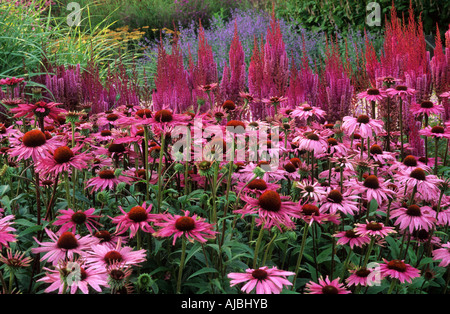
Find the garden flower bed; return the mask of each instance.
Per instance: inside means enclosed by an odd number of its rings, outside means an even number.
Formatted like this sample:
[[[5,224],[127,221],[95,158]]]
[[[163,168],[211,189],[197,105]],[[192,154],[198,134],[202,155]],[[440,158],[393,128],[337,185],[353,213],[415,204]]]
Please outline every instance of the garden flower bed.
[[[215,16],[206,29],[200,22],[161,33],[159,39],[145,41],[140,30],[112,32],[100,29],[66,41],[77,46],[63,45],[62,37],[50,35],[49,24],[36,31],[53,52],[74,49],[81,53],[75,57],[23,59],[24,69],[1,66],[0,181],[0,286],[3,294],[334,294],[446,294],[450,283],[450,211],[448,151],[450,135],[450,30],[442,37],[437,30],[433,49],[427,47],[422,22],[410,9],[409,19],[399,19],[393,6],[382,34],[346,33],[345,38],[303,29],[297,30],[273,12],[234,10],[229,21]],[[33,43],[23,56],[40,55]],[[18,9],[2,4],[4,12]],[[11,66],[23,61],[10,57]],[[29,16],[33,21],[41,21],[39,15]],[[100,42],[112,43],[110,47],[101,47]]]

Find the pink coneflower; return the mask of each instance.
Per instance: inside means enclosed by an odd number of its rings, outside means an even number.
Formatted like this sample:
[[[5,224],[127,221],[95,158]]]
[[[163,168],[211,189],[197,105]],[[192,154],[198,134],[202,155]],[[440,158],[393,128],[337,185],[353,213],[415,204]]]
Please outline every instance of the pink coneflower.
[[[337,217],[337,215],[321,213],[319,209],[316,205],[307,203],[301,206],[301,209],[300,218],[311,226],[313,222],[318,222],[316,223],[322,224],[326,222],[331,222],[335,224],[340,224],[340,222]]]
[[[395,225],[398,225],[401,230],[409,229],[410,233],[417,230],[423,229],[427,231],[431,230],[436,222],[435,215],[432,215],[430,207],[426,206],[421,207],[415,204],[411,204],[411,205],[392,210],[390,214],[390,218],[396,218]]]
[[[146,261],[146,252],[144,249],[138,250],[133,251],[133,248],[128,246],[122,246],[122,242],[119,240],[115,248],[109,246],[100,244],[92,245],[86,257],[86,264],[99,269],[106,270],[107,267],[115,263],[117,263],[121,265],[136,266],[145,261]]]
[[[166,109],[161,109],[153,114],[152,119],[151,117],[152,123],[153,125],[160,126],[163,130],[167,127],[172,127],[180,125],[186,125],[191,118],[190,116],[182,114],[176,114],[171,111],[172,110]]]
[[[267,104],[271,104],[275,106],[276,106],[283,102],[287,100],[289,98],[282,96],[270,96],[272,97],[262,99],[262,102]]]
[[[450,98],[450,91],[446,92],[445,92],[439,95],[439,97],[444,98]]]
[[[305,103],[289,112],[289,116],[295,118],[297,118],[303,121],[306,121],[311,118],[320,119],[324,118],[326,113],[325,111],[317,107],[311,106],[309,104]]]
[[[56,266],[54,270],[46,267],[42,268],[46,271],[45,276],[36,281],[39,282],[44,282],[51,285],[44,290],[48,293],[58,290],[59,294],[67,293],[74,294],[79,290],[84,294],[90,294],[89,287],[98,292],[102,292],[101,286],[108,287],[105,271],[91,267],[85,267],[82,262],[77,261],[77,262],[66,262]],[[73,269],[67,269],[70,265]],[[68,290],[64,291],[66,285]],[[75,263],[79,266],[73,266]]]
[[[268,266],[264,266],[257,269],[246,269],[245,273],[230,273],[226,276],[231,279],[230,286],[232,287],[237,284],[245,283],[240,290],[248,294],[252,292],[256,287],[256,294],[279,294],[282,290],[284,286],[292,286],[292,283],[285,277],[295,275],[293,272],[280,270],[275,267],[269,268]]]
[[[16,242],[17,238],[16,240],[17,235],[13,233],[17,230],[16,229],[10,226],[14,223],[11,221],[15,219],[14,215],[8,215],[0,219],[0,250],[2,247],[9,247],[9,242]]]
[[[44,229],[52,242],[40,242],[37,238],[33,238],[40,247],[33,248],[31,249],[32,253],[46,253],[41,259],[41,261],[46,260],[54,265],[58,264],[60,261],[64,261],[66,258],[71,259],[77,254],[82,257],[86,254],[86,250],[96,243],[98,243],[98,239],[90,236],[81,237],[80,235],[76,235],[71,232],[62,232],[59,236],[50,230],[46,228]]]
[[[7,249],[7,254],[8,255],[4,256],[0,253],[0,262],[6,265],[10,268],[14,270],[20,268],[25,268],[31,265],[32,259],[31,257],[25,257],[25,252],[21,252],[17,251],[13,254],[11,249]]]
[[[88,229],[89,233],[91,233],[97,230],[96,226],[102,226],[96,219],[102,218],[100,215],[94,215],[95,208],[91,208],[85,211],[81,210],[74,211],[73,209],[63,210],[64,209],[59,210],[60,216],[58,216],[52,225],[61,226],[58,232],[62,233],[67,231],[76,232],[78,228],[84,225]]]
[[[384,121],[380,120],[373,119],[366,115],[361,114],[357,118],[349,116],[345,116],[343,119],[342,128],[347,134],[351,135],[357,133],[363,138],[372,138],[374,134],[377,135],[383,132]]]
[[[9,110],[15,114],[13,118],[19,118],[23,117],[31,119],[35,116],[41,118],[48,117],[55,121],[59,121],[59,115],[67,111],[61,108],[56,108],[63,103],[55,103],[53,102],[47,103],[43,101],[39,101],[34,104],[20,104],[16,107]]]
[[[327,151],[328,145],[327,139],[323,137],[316,133],[318,132],[310,131],[312,132],[307,132],[303,134],[304,135],[299,138],[298,137],[298,148],[302,150],[307,150],[305,151],[313,152],[315,156],[322,154]],[[297,139],[294,139],[295,142]]]
[[[336,243],[340,245],[344,245],[348,244],[352,250],[354,246],[361,247],[365,246],[363,245],[369,244],[371,240],[369,236],[365,235],[357,234],[354,229],[350,229],[348,230],[342,231],[332,235],[338,239]]]
[[[200,85],[199,84],[198,89],[204,92],[210,92],[218,86],[218,83],[209,83],[211,84],[206,84]]]
[[[236,186],[236,190],[240,192],[243,188],[243,192],[248,193],[254,193],[259,195],[268,189],[272,190],[276,190],[280,188],[280,185],[278,184],[267,182],[266,181],[262,179],[257,178],[255,179],[254,179],[249,182],[240,182],[242,181],[237,182]]]
[[[394,229],[394,227],[390,227],[386,226],[382,223],[374,221],[370,221],[370,222],[366,220],[366,223],[359,223],[355,224],[355,233],[362,236],[368,236],[372,237],[383,238],[387,236],[391,233],[397,233]]]
[[[450,138],[450,134],[448,130],[441,126],[437,125],[435,126],[428,126],[420,130],[419,131],[419,135],[430,137],[435,139],[448,138],[446,139]]]
[[[406,172],[404,173],[409,173],[415,169],[419,167],[425,171],[431,171],[431,168],[424,163],[419,160],[420,159],[412,155],[409,155],[404,158],[402,162],[394,162],[392,166],[391,167],[392,170],[395,170],[401,173]]]
[[[20,132],[15,133],[10,139],[11,143],[13,146],[8,152],[9,156],[13,157],[17,157],[18,160],[27,159],[31,157],[35,162],[46,157],[49,151],[54,151],[57,147],[61,145],[57,137],[48,138],[47,135],[40,130],[35,129],[27,132],[24,134]]]
[[[427,175],[425,171],[422,168],[418,167],[411,171],[395,175],[397,182],[401,189],[406,189],[406,192],[410,195],[416,192],[415,197],[422,200],[429,201],[438,199],[440,193],[439,184],[443,181],[434,175]]]
[[[184,211],[184,215],[173,215],[169,213],[160,214],[154,225],[162,228],[154,232],[154,236],[161,237],[169,237],[173,236],[173,240],[172,244],[175,245],[176,239],[185,236],[190,242],[197,241],[203,243],[207,242],[207,240],[215,238],[216,233],[213,229],[214,225],[207,222],[205,218],[202,218],[195,214],[191,216],[189,211]]]
[[[386,97],[387,97],[387,95],[385,91],[381,89],[375,88],[370,88],[363,92],[361,92],[356,96],[360,99],[365,99],[368,101],[376,101],[374,102],[380,101]]]
[[[133,238],[139,230],[141,230],[147,233],[153,233],[155,232],[151,225],[151,223],[155,222],[155,218],[159,215],[154,214],[150,214],[152,207],[151,203],[148,207],[145,201],[141,206],[135,206],[131,208],[129,212],[124,211],[120,205],[119,208],[123,215],[111,218],[113,223],[117,224],[116,229],[116,233],[119,235],[124,233],[129,230],[130,232],[130,238]]]
[[[113,248],[117,246],[119,242],[123,244],[126,244],[126,240],[124,237],[120,236],[115,233],[112,233],[107,230],[101,230],[97,231],[91,235],[95,236],[99,241],[98,245],[104,245]]]
[[[412,103],[410,107],[410,109],[411,113],[417,116],[425,115],[429,116],[433,114],[436,115],[442,114],[445,110],[442,104],[437,104],[429,100],[425,100],[419,103]]]
[[[120,124],[121,120],[119,119],[126,117],[125,115],[118,111],[115,111],[111,112],[109,111],[98,115],[98,120],[97,118],[96,124],[100,126],[106,126],[113,127],[120,126]]]
[[[365,199],[369,202],[374,199],[379,206],[385,201],[394,197],[396,193],[388,187],[391,183],[390,181],[386,181],[381,177],[373,175],[367,176],[362,184],[351,188],[355,194],[362,194]]]
[[[326,278],[321,277],[318,279],[318,283],[311,281],[306,284],[306,293],[309,294],[349,294],[352,292],[345,288],[344,284],[339,283],[340,279],[341,278],[337,278],[333,280],[330,280],[327,275]]]
[[[408,87],[404,85],[398,85],[393,88],[388,88],[386,91],[388,95],[392,97],[397,96],[404,98],[408,96],[412,96],[415,94],[416,90]]]
[[[296,182],[295,183],[295,187],[299,190],[299,194],[304,201],[309,202],[313,202],[317,203],[323,199],[323,197],[327,195],[327,192],[325,188],[321,186],[319,182],[317,181],[313,183],[312,183],[308,180],[304,180]]]
[[[396,259],[389,261],[383,258],[384,263],[380,263],[380,270],[382,278],[389,277],[398,279],[402,283],[407,282],[411,283],[412,279],[420,276],[420,271],[408,264],[404,263],[404,261]]]
[[[438,266],[441,267],[447,267],[450,263],[450,242],[448,242],[446,243],[441,245],[441,248],[433,250],[432,252],[433,260],[441,260]]]
[[[124,182],[127,184],[131,183],[133,179],[129,177],[120,175],[116,175],[115,171],[111,169],[105,169],[97,172],[98,176],[90,179],[86,182],[86,188],[93,186],[92,191],[96,191],[108,189],[113,190],[119,183]]]
[[[327,212],[332,214],[336,214],[338,212],[342,212],[345,214],[353,215],[359,211],[358,202],[352,199],[358,199],[359,197],[355,195],[351,195],[350,191],[346,191],[343,195],[338,189],[334,189],[329,191],[327,195],[322,198],[320,208],[320,212]]]
[[[358,285],[363,286],[367,286],[380,285],[381,281],[378,275],[379,271],[375,269],[369,269],[365,267],[358,267],[357,269],[353,269],[348,271],[352,274],[345,280],[348,286]]]
[[[44,175],[50,174],[55,175],[66,172],[70,173],[73,169],[82,170],[88,168],[88,162],[91,158],[91,156],[85,153],[81,153],[77,152],[83,147],[79,146],[71,149],[67,146],[61,146],[57,148],[52,152],[49,152],[48,156],[41,159],[37,160],[36,165],[36,170]]]
[[[134,113],[131,117],[121,117],[117,120],[117,124],[123,126],[144,126],[151,125],[153,122],[152,118],[153,112],[149,109],[145,108],[141,108],[135,112]]]
[[[247,195],[242,196],[242,201],[246,204],[243,208],[235,211],[235,213],[239,213],[243,215],[259,214],[256,220],[258,226],[264,223],[264,228],[269,229],[275,226],[282,230],[282,227],[286,227],[290,229],[296,228],[292,218],[300,218],[300,205],[287,199],[290,197],[280,195],[278,192],[271,190],[267,190],[256,199],[246,196]]]
[[[244,92],[239,92],[239,97],[243,98],[246,103],[250,103],[257,102],[260,101],[252,95],[252,94]]]
[[[0,85],[13,86],[14,86],[24,81],[24,78],[8,77],[10,78],[0,79]]]

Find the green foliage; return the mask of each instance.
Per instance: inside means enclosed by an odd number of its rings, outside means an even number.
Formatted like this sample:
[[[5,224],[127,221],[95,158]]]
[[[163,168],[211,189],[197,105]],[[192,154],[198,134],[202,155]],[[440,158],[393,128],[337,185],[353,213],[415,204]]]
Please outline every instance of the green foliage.
[[[399,17],[403,15],[407,18],[411,1],[415,16],[422,16],[425,34],[435,33],[437,22],[441,27],[441,31],[445,30],[450,19],[450,2],[446,1],[391,0],[380,0],[376,1],[368,0],[349,0],[345,1],[341,0],[288,0],[278,2],[276,9],[278,15],[287,19],[291,18],[296,23],[312,30],[323,31],[329,34],[333,34],[337,30],[343,33],[347,32],[349,29],[361,31],[365,29],[372,32],[374,28],[378,29],[383,28],[386,16],[389,17],[393,2]],[[379,4],[381,11],[381,26],[369,26],[366,22],[367,15],[373,10],[367,9],[367,5],[372,2]]]

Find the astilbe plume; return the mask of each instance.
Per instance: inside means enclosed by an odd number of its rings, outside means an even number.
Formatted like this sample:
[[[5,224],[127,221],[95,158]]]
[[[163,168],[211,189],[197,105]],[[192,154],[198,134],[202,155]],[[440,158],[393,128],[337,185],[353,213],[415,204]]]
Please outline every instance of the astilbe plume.
[[[434,54],[430,62],[431,68],[432,80],[433,86],[435,90],[437,95],[439,95],[447,91],[450,87],[450,55],[448,52],[448,48],[446,48],[444,54],[444,49],[440,35],[439,28],[437,25],[437,28],[435,42]]]
[[[254,39],[254,44],[251,58],[248,70],[248,87],[250,94],[254,95],[257,99],[261,100],[266,94],[263,83],[264,79],[264,64],[265,60],[264,58],[263,39],[260,44],[256,37]],[[251,104],[251,111],[255,119],[258,119],[264,116],[263,107],[261,101]]]
[[[289,78],[289,61],[285,47],[279,21],[275,18],[275,12],[273,11],[270,24],[267,30],[266,41],[264,48],[264,74],[265,80],[263,81],[266,86],[266,90],[269,94],[265,95],[266,97],[277,96],[281,96],[285,95]]]
[[[192,105],[191,89],[188,84],[188,73],[184,68],[182,54],[178,42],[178,37],[175,35],[172,45],[171,54],[167,53],[162,41],[160,43],[158,54],[157,72],[155,76],[155,81],[156,91],[155,89],[152,96],[154,109],[157,110],[162,109],[164,105],[170,105],[174,112],[182,112]]]
[[[225,64],[222,77],[221,86],[220,85],[221,93],[221,100],[223,101],[228,99],[236,102],[239,96],[239,92],[243,91],[246,86],[246,73],[245,54],[241,43],[239,38],[237,22],[235,22],[235,27],[233,39],[231,43],[229,54],[229,66]]]
[[[354,87],[352,85],[339,53],[339,48],[337,44],[332,42],[330,43],[327,42],[327,47],[324,74],[324,98],[326,95],[326,102],[322,105],[322,109],[328,113],[327,121],[335,122],[344,116],[350,115],[351,106]]]
[[[199,89],[200,86],[209,84],[218,83],[218,78],[217,65],[214,59],[212,48],[209,44],[205,36],[205,31],[200,21],[198,33],[198,41],[197,62],[195,63],[189,50],[189,80],[192,91],[193,101],[195,104],[199,98],[209,101],[207,94]],[[214,95],[211,93],[211,102],[210,106],[212,107],[214,103]]]
[[[302,63],[298,69],[294,59],[292,57],[289,79],[289,85],[287,89],[288,106],[293,107],[305,102],[313,106],[318,106],[319,77],[317,73],[314,73],[310,66],[305,46],[305,39],[303,42],[303,50]]]

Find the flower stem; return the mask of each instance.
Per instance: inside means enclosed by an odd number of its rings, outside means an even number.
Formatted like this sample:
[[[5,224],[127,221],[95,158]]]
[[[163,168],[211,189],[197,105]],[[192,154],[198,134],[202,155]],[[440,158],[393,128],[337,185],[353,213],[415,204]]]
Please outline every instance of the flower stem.
[[[295,269],[295,276],[294,276],[292,289],[295,289],[295,284],[298,274],[302,259],[304,250],[305,249],[306,239],[308,234],[309,224],[306,222],[305,222],[302,240],[298,258],[297,261]]]
[[[176,293],[179,294],[180,294],[181,290],[181,282],[183,271],[185,259],[186,251],[186,241],[183,237],[182,239],[182,250],[179,268],[177,284]]]
[[[261,244],[262,238],[264,231],[264,223],[263,223],[260,228],[259,236],[258,237],[255,247],[253,263],[253,269],[256,269],[260,246]]]

